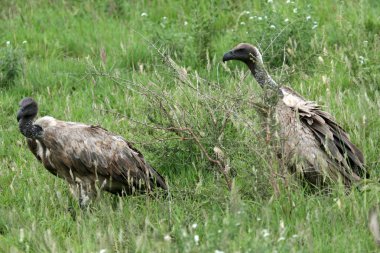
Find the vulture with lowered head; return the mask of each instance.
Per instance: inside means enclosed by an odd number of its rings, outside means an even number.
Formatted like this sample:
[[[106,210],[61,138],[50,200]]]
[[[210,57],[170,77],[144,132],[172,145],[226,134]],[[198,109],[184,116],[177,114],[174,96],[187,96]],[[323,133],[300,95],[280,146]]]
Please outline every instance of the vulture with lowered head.
[[[355,182],[359,181],[363,177],[368,177],[364,164],[364,158],[362,153],[350,140],[347,134],[344,130],[334,119],[330,114],[322,110],[315,102],[306,100],[290,88],[276,85],[278,84],[273,80],[264,67],[262,56],[257,48],[247,43],[242,43],[223,55],[223,61],[237,60],[245,63],[260,86],[265,89],[273,90],[277,97],[274,107],[274,114],[279,126],[279,132],[281,143],[281,148],[278,152],[279,157],[284,160],[285,165],[293,173],[297,173],[309,183],[317,187],[321,187],[327,183],[341,181],[348,188]]]
[[[167,191],[167,186],[163,177],[145,161],[143,155],[122,137],[109,132],[99,126],[87,125],[79,123],[61,121],[49,116],[42,117],[34,121],[38,111],[38,104],[31,98],[25,98],[21,101],[17,117],[20,132],[27,138],[28,147],[37,159],[42,162],[45,168],[53,174],[69,182],[71,192],[78,198],[81,208],[86,207],[91,199],[96,196],[99,189],[115,194],[124,195],[139,192],[150,192],[157,186]]]

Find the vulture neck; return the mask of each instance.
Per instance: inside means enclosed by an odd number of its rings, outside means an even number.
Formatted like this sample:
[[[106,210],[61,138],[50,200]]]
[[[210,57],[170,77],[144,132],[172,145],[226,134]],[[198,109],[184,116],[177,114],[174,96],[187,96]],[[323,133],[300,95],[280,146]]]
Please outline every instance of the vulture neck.
[[[19,129],[20,131],[25,137],[33,139],[36,139],[40,137],[43,131],[41,127],[33,124],[33,118],[35,117],[24,117],[26,118],[21,118],[19,122]]]
[[[269,88],[275,90],[279,88],[277,84],[271,77],[267,72],[264,67],[262,63],[249,61],[250,62],[246,62],[252,74],[256,80],[262,88]]]

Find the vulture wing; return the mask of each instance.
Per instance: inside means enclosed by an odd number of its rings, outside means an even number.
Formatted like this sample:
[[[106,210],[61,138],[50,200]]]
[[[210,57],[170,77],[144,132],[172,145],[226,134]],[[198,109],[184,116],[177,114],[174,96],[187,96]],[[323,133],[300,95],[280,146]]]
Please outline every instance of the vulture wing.
[[[322,110],[315,102],[307,101],[290,88],[286,87],[282,87],[281,90],[284,96],[283,101],[286,105],[292,108],[297,112],[302,123],[310,129],[314,133],[316,138],[329,156],[337,161],[345,170],[340,172],[345,176],[350,175],[356,175],[360,177],[368,176],[364,164],[364,158],[362,152],[350,141],[348,136],[344,129],[338,125],[330,114]]]
[[[166,184],[162,176],[147,163],[141,153],[120,136],[115,135],[100,127],[96,126],[91,126],[77,123],[66,122],[55,120],[53,124],[52,118],[48,117],[49,123],[44,122],[42,118],[35,123],[42,126],[44,131],[43,144],[46,148],[47,159],[52,166],[56,169],[58,174],[60,174],[59,170],[66,170],[66,176],[69,170],[70,175],[75,175],[81,178],[91,178],[95,180],[99,178],[104,178],[109,179],[113,182],[123,185],[128,189],[133,185],[136,189],[145,190],[149,190],[156,186],[167,189]]]

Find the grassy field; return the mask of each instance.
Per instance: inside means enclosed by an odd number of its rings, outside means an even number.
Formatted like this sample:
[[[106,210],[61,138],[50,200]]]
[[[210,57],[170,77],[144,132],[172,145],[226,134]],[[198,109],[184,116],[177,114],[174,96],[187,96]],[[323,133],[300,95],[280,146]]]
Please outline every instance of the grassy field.
[[[183,2],[171,0],[145,1],[108,0],[104,1],[18,1],[0,1],[0,158],[0,252],[271,252],[376,252],[377,248],[367,228],[367,212],[379,199],[380,186],[375,183],[379,177],[380,119],[380,2],[376,0],[348,1],[237,1]],[[259,45],[270,73],[279,83],[290,86],[310,100],[315,100],[334,116],[348,132],[352,140],[363,152],[373,180],[345,194],[341,186],[332,187],[331,194],[310,194],[290,177],[272,176],[281,171],[271,149],[265,146],[259,116],[249,102],[253,99],[260,100],[261,90],[241,63],[221,64],[222,55],[241,41]],[[23,136],[19,133],[16,118],[19,101],[28,95],[38,101],[41,115],[50,115],[63,120],[99,124],[133,142],[151,164],[166,177],[170,187],[169,197],[134,196],[118,198],[105,193],[92,204],[91,211],[82,211],[69,193],[67,185],[47,172],[28,150]],[[215,159],[214,146],[224,152],[223,162],[231,167],[231,191],[217,166],[207,160],[207,155]],[[172,124],[178,127],[190,127],[199,139],[198,144],[189,132],[172,133],[158,128]],[[275,196],[271,180],[280,188],[280,194]],[[68,210],[71,206],[76,210],[75,219]]]

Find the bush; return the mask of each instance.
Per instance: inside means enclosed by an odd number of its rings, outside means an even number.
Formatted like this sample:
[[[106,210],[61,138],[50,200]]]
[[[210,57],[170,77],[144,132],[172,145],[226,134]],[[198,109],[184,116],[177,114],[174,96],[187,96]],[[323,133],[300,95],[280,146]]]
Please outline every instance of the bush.
[[[21,50],[18,49],[13,47],[8,41],[6,47],[0,48],[0,87],[6,87],[15,83],[20,75],[21,75],[23,67],[22,66],[22,54]]]

